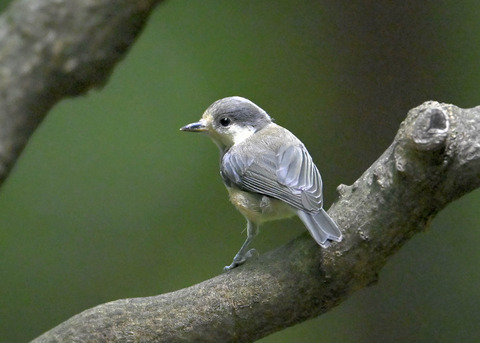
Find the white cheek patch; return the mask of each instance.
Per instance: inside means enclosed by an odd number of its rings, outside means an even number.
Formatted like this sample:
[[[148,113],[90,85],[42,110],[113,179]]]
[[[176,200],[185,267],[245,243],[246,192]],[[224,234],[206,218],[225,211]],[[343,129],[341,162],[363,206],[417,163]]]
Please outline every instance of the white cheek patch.
[[[244,141],[255,133],[255,129],[253,127],[249,126],[244,127],[242,126],[234,125],[230,128],[229,133],[230,138],[234,144],[238,144]]]

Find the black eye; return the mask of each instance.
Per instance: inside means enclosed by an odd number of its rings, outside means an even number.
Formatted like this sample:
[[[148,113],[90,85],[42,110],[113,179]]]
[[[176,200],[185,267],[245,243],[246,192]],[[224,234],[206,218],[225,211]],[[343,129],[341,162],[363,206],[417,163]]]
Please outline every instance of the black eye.
[[[231,122],[231,119],[227,117],[224,117],[220,119],[220,123],[223,127],[227,127]]]

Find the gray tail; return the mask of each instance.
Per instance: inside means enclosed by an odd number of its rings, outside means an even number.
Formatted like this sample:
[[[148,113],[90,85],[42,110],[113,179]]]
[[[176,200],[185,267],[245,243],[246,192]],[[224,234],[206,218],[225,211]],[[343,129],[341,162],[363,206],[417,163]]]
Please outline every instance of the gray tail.
[[[297,214],[307,228],[311,235],[319,245],[325,248],[329,246],[331,240],[339,242],[342,240],[342,236],[341,232],[336,224],[322,208],[319,213],[307,213],[298,209]]]

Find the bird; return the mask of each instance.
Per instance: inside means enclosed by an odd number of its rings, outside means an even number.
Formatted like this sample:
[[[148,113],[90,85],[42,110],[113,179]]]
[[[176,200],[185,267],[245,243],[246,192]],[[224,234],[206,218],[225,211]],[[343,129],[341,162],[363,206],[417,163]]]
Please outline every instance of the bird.
[[[202,133],[210,137],[220,150],[220,174],[229,194],[230,201],[247,220],[247,237],[231,264],[223,268],[227,271],[242,265],[246,260],[257,253],[255,249],[249,249],[250,244],[259,231],[259,226],[268,221],[287,218],[297,215],[303,223],[317,244],[324,248],[329,247],[332,241],[341,242],[342,234],[337,225],[323,208],[322,180],[319,172],[304,144],[290,131],[274,122],[267,112],[248,99],[238,96],[232,96],[217,100],[206,109],[199,121],[181,127],[180,131]]]

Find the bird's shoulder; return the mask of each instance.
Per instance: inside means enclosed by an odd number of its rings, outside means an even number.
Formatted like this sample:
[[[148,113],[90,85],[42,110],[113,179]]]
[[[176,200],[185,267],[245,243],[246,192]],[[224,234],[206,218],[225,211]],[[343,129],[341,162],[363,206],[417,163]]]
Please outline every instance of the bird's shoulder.
[[[244,153],[250,153],[253,151],[254,154],[276,154],[283,148],[287,146],[303,146],[302,142],[292,133],[290,131],[283,127],[274,123],[269,124],[241,143],[233,146],[231,151],[234,152],[236,151]]]

